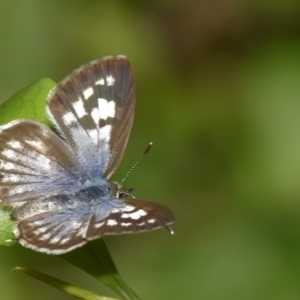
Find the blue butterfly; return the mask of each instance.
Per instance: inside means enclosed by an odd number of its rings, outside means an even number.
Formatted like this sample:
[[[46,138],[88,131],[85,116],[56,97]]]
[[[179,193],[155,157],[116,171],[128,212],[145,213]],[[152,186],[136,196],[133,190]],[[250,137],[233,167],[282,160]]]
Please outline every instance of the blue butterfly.
[[[118,234],[143,231],[166,227],[172,232],[168,226],[175,220],[171,211],[163,205],[150,201],[135,198],[119,183],[110,181],[121,161],[127,143],[134,117],[135,99],[135,90],[131,68],[126,56],[108,56],[83,65],[68,76],[49,94],[47,101],[47,112],[59,136],[42,123],[26,120],[17,120],[0,127],[0,198],[3,205],[15,208],[11,215],[16,222],[14,232],[17,241],[25,247],[50,254],[62,254],[81,246],[92,240],[97,239],[109,234]]]

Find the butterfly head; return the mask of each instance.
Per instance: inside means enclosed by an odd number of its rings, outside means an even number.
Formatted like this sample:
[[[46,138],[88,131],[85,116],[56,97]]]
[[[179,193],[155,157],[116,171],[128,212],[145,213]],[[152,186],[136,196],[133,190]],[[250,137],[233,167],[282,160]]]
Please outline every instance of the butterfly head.
[[[128,196],[134,197],[133,196],[131,193],[134,191],[134,188],[130,188],[128,189],[124,187],[121,183],[115,182],[111,182],[110,185],[111,195],[115,196],[117,198],[124,198]]]

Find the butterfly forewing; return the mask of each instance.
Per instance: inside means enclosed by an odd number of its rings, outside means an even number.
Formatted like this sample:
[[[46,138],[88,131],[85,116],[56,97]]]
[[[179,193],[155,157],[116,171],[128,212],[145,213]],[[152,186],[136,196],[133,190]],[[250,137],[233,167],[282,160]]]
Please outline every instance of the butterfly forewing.
[[[133,120],[135,101],[135,96],[133,79],[131,69],[128,60],[122,56],[108,57],[104,59],[96,60],[78,69],[72,73],[54,89],[49,97],[48,104],[48,111],[54,123],[62,135],[66,139],[77,156],[82,167],[88,174],[90,178],[94,180],[102,177],[110,178],[118,166],[123,155],[129,135]]]
[[[75,187],[76,189],[79,181],[84,180],[84,174],[80,169],[75,156],[69,147],[52,131],[47,127],[39,123],[31,121],[13,121],[10,123],[0,127],[0,200],[8,204],[21,201],[32,200],[45,197],[45,193],[49,196],[63,192],[66,190],[72,191]]]

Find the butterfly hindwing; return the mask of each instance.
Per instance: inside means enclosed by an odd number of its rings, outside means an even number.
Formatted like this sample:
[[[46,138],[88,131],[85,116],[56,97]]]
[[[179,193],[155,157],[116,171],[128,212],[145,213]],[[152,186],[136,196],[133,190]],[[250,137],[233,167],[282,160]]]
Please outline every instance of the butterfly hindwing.
[[[152,230],[167,226],[174,222],[174,218],[173,213],[165,206],[155,202],[136,198],[130,198],[126,199],[115,199],[115,201],[120,204],[114,206],[108,215],[103,219],[97,220],[97,215],[93,215],[87,231],[87,238],[91,240],[100,237],[104,235],[108,235],[139,232]]]
[[[47,207],[41,202],[36,204],[36,209],[39,213],[25,218],[19,222],[14,232],[22,245],[36,250],[50,254],[61,254],[83,245],[89,241],[108,235],[146,231],[153,230],[173,223],[173,215],[171,211],[163,205],[154,202],[133,198],[135,199],[114,199],[107,201],[98,201],[92,205],[87,202],[69,201],[70,205],[61,203],[63,202],[57,199],[54,201],[49,198],[47,203],[56,203],[56,207],[50,209],[51,205]],[[31,210],[26,210],[29,215]]]

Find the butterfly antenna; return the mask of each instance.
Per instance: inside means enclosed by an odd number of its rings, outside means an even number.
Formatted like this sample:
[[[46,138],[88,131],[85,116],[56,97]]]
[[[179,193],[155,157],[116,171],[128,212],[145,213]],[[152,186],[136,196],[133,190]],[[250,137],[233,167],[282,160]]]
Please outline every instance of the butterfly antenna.
[[[122,184],[133,170],[140,162],[147,153],[148,155],[148,153],[152,147],[153,143],[151,142],[150,142],[146,149],[143,153],[138,159],[132,166],[129,170],[125,176],[122,180],[121,182]]]

